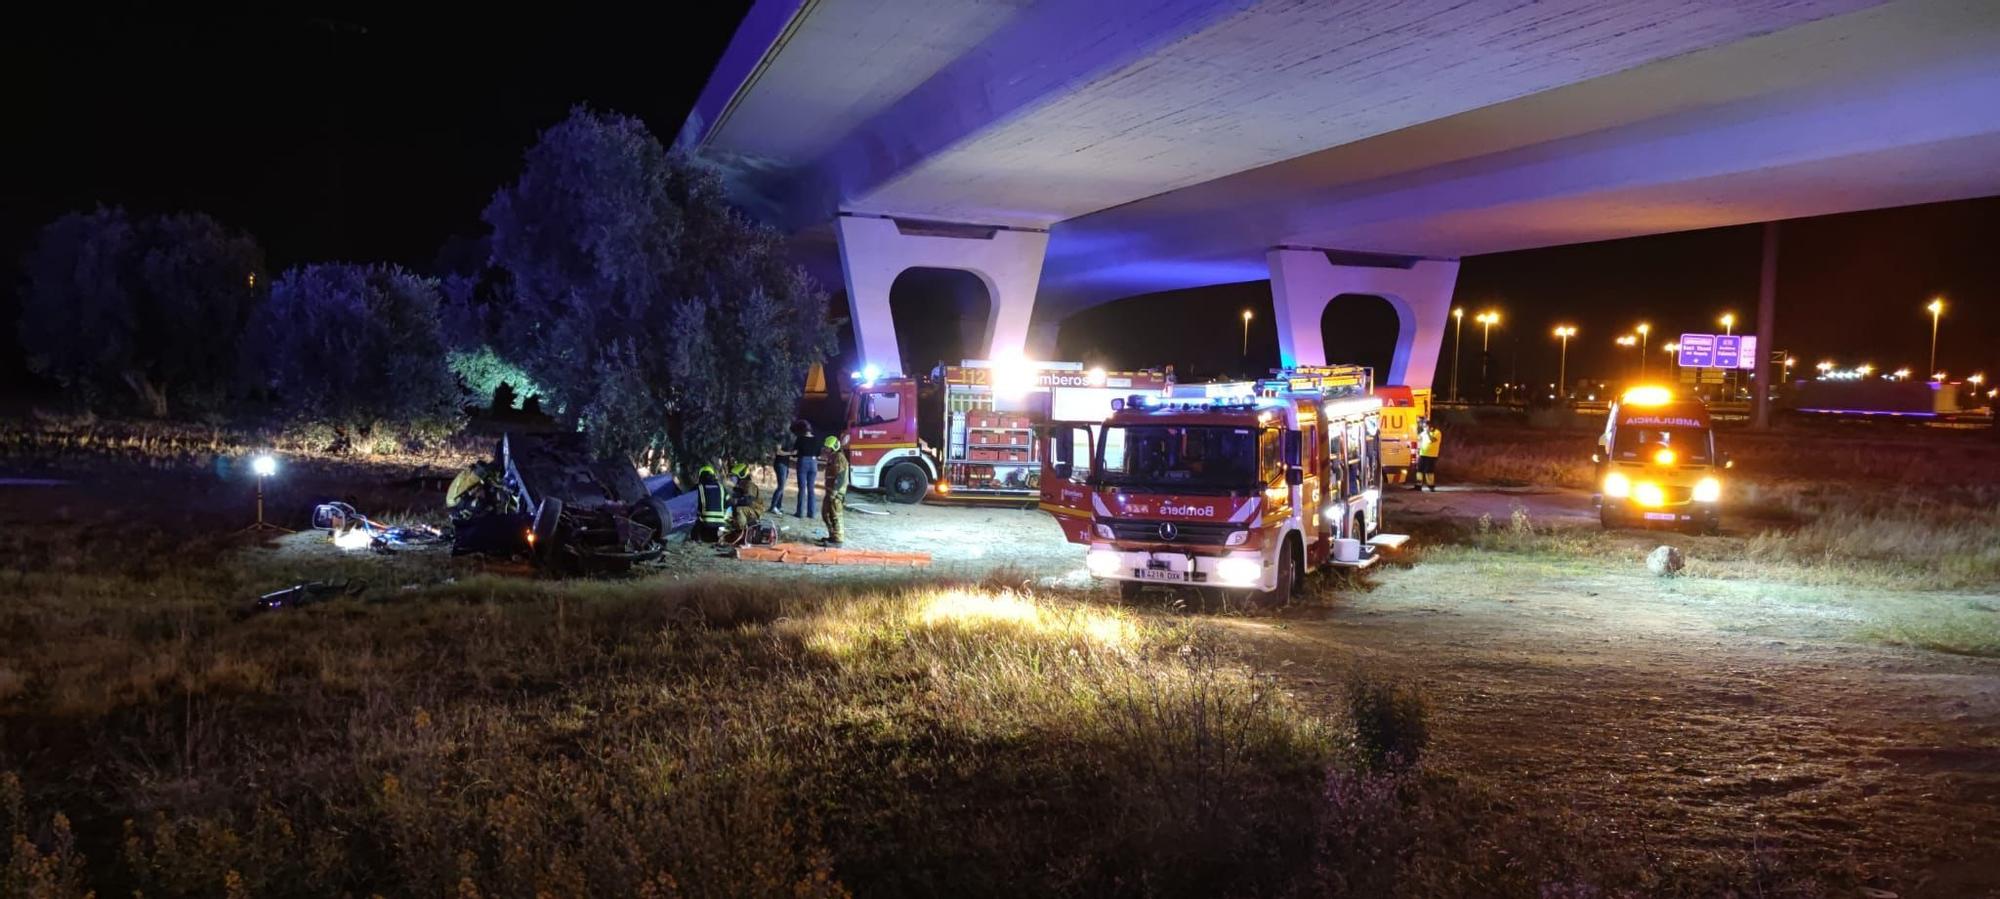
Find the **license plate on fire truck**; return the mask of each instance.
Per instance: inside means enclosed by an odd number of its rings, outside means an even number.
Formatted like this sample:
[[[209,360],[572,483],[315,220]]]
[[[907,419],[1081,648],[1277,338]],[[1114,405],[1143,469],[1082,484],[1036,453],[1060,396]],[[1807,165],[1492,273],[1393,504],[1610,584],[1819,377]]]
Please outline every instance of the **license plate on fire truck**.
[[[1136,578],[1160,581],[1180,581],[1185,579],[1184,573],[1171,569],[1165,560],[1151,559],[1144,568],[1134,568]]]

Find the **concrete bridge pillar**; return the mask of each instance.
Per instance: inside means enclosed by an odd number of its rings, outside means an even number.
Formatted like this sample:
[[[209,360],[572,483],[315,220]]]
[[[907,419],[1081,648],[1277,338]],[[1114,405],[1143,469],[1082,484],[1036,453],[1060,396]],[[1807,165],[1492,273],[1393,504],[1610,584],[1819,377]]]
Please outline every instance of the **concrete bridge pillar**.
[[[1459,261],[1351,254],[1308,248],[1279,247],[1268,252],[1282,365],[1327,365],[1321,326],[1322,317],[1330,301],[1343,294],[1379,295],[1397,311],[1399,328],[1390,371],[1376,373],[1378,383],[1430,387],[1446,332]]]
[[[911,222],[879,217],[841,214],[835,223],[845,281],[854,324],[859,365],[875,365],[884,373],[902,373],[900,350],[888,299],[895,278],[913,267],[963,270],[976,276],[986,285],[991,307],[982,342],[986,358],[1031,355],[1031,316],[1049,236],[1046,231],[928,222]]]

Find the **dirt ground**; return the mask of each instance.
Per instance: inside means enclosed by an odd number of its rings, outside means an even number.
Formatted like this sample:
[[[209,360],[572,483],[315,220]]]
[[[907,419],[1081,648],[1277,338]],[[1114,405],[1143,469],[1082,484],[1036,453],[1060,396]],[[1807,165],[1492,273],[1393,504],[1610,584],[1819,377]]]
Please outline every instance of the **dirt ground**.
[[[1854,638],[1857,611],[1818,601],[1810,592],[1749,580],[1661,580],[1635,562],[1660,536],[1635,534],[1628,557],[1572,566],[1501,565],[1474,557],[1431,560],[1369,576],[1366,589],[1298,606],[1274,618],[1223,619],[1263,664],[1309,701],[1331,701],[1350,663],[1399,674],[1419,684],[1434,702],[1438,755],[1447,768],[1521,794],[1560,795],[1597,830],[1645,847],[1664,864],[1698,866],[1706,856],[1763,848],[1859,871],[1875,885],[1903,895],[1966,896],[2000,893],[2000,731],[2000,661],[1889,647]],[[1444,493],[1403,500],[1405,519],[1440,513],[1454,500]],[[1996,603],[1988,596],[1911,594],[1911,603]],[[1529,503],[1544,522],[1575,506],[1574,497],[1558,494],[1552,503]],[[1460,509],[1493,501],[1468,497]]]
[[[1436,758],[1444,768],[1519,796],[1560,802],[1598,833],[1642,848],[1664,866],[1699,868],[1712,859],[1779,852],[1812,868],[1849,871],[1898,896],[2000,895],[2000,713],[2000,661],[1894,647],[1865,639],[1867,607],[1845,605],[1826,591],[1744,578],[1655,578],[1638,561],[1659,542],[1678,542],[1694,556],[1758,525],[1738,520],[1719,539],[1636,533],[1620,538],[1627,551],[1599,560],[1523,563],[1464,551],[1376,569],[1350,587],[1323,584],[1315,596],[1274,615],[1216,616],[1215,623],[1241,637],[1248,657],[1305,701],[1336,711],[1347,672],[1355,663],[1421,685],[1435,708]],[[1080,552],[1039,512],[881,505],[882,515],[854,515],[850,545],[934,552],[939,572],[979,576],[1003,565],[1048,586],[1084,586]],[[1578,491],[1447,488],[1436,493],[1392,494],[1391,531],[1486,518],[1504,525],[1519,507],[1540,526],[1597,528],[1589,496]],[[2000,615],[2000,599],[1986,595],[1915,593],[1869,599],[1934,607],[1969,605]],[[787,516],[787,528],[817,535]]]

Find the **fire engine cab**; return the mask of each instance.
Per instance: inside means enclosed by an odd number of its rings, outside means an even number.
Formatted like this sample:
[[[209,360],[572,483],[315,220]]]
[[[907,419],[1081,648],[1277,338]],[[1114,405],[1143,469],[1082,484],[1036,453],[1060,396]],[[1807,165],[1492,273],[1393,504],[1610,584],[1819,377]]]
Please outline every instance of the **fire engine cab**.
[[[1241,591],[1272,602],[1291,595],[1307,572],[1329,565],[1365,568],[1408,538],[1382,532],[1381,398],[1372,395],[1370,370],[1354,365],[1283,370],[1261,381],[1176,385],[1152,395],[1136,394],[1101,421],[1054,422],[1045,438],[1042,507],[1057,517],[1070,541],[1088,545],[1087,568],[1094,577],[1119,581],[1128,596],[1151,584]]]
[[[1159,391],[1172,382],[1170,374],[1160,371],[1109,372],[1074,362],[1038,362],[1019,360],[966,360],[954,366],[939,366],[927,378],[883,377],[874,369],[856,372],[843,440],[852,465],[850,486],[857,491],[882,493],[895,502],[943,501],[1035,503],[1043,464],[1034,429],[1053,418],[1095,420],[1110,414],[1112,404],[1135,391]]]

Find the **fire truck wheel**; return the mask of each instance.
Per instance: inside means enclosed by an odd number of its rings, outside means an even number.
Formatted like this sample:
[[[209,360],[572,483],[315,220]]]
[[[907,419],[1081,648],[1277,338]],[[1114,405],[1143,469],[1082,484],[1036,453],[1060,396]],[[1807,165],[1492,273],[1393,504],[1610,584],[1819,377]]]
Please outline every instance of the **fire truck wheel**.
[[[1600,522],[1603,529],[1610,530],[1625,527],[1625,523],[1622,516],[1614,512],[1609,506],[1600,506]]]
[[[930,481],[923,468],[912,462],[903,462],[892,465],[885,473],[883,483],[884,491],[892,501],[905,504],[913,504],[922,501],[928,493]]]
[[[1276,583],[1271,591],[1253,591],[1250,596],[1253,605],[1272,606],[1285,604],[1292,598],[1302,577],[1301,566],[1301,554],[1296,538],[1288,538],[1276,574]]]

